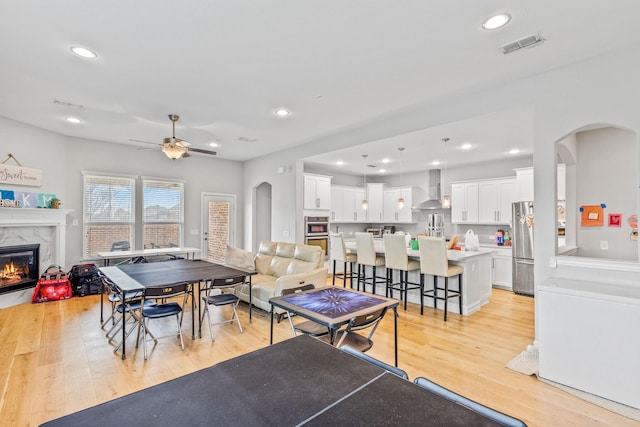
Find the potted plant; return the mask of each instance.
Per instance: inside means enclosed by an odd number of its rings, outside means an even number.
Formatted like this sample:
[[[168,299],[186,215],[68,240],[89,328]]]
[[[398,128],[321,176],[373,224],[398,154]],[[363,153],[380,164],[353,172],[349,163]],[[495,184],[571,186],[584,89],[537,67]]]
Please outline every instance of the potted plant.
[[[50,200],[50,208],[53,209],[59,209],[61,202],[61,200],[57,198],[54,198]]]

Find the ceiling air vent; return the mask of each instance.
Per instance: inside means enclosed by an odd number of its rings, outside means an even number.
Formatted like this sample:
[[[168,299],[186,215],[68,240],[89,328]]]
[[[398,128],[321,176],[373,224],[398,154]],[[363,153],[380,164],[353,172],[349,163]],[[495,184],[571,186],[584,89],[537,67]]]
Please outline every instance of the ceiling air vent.
[[[539,33],[524,37],[518,40],[500,46],[500,48],[504,54],[509,54],[519,50],[532,47],[540,44],[544,42],[544,40]]]

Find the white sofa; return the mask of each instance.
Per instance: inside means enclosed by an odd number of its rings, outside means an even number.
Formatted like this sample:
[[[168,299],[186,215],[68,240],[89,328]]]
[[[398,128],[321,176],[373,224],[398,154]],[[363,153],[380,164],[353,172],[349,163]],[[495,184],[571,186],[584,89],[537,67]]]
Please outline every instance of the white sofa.
[[[313,284],[318,287],[327,285],[328,268],[324,266],[325,252],[319,246],[280,242],[262,241],[257,254],[253,258],[253,265],[248,265],[247,255],[252,253],[233,248],[228,248],[226,260],[227,264],[243,268],[255,268],[257,273],[251,277],[253,299],[252,300],[253,305],[266,311],[271,311],[269,299],[275,296],[280,296],[283,289],[292,288],[305,284]],[[248,285],[239,289],[239,298],[249,303]],[[275,313],[282,313],[280,309],[276,308]]]

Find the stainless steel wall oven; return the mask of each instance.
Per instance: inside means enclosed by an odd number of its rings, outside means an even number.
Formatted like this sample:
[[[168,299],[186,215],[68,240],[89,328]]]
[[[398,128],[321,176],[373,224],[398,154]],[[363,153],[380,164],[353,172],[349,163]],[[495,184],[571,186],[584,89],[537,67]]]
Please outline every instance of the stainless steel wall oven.
[[[324,250],[326,255],[328,255],[329,245],[328,246],[329,238],[329,217],[319,216],[307,216],[305,219],[305,244],[310,245],[319,246]]]

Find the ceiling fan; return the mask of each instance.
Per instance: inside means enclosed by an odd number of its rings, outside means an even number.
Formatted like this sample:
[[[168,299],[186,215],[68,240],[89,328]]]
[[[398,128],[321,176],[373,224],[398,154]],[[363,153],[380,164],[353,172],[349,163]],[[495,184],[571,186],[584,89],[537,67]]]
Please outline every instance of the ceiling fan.
[[[185,141],[175,137],[175,126],[180,117],[174,114],[167,115],[172,123],[172,137],[168,137],[164,138],[162,144],[132,139],[129,141],[140,142],[150,144],[161,145],[161,149],[169,158],[174,160],[185,157],[190,157],[189,152],[194,152],[212,155],[217,155],[217,152],[214,151],[196,148],[190,146],[191,144]]]

